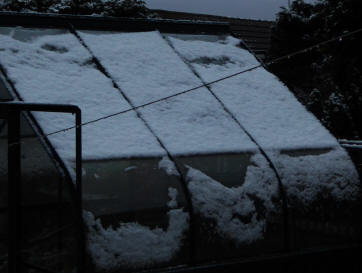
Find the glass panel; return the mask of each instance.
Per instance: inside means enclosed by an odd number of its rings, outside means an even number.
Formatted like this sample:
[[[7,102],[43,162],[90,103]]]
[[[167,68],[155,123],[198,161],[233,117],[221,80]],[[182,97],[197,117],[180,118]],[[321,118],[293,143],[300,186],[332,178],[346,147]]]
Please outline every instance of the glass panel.
[[[7,206],[8,197],[7,184],[8,179],[7,174],[7,164],[8,160],[7,157],[8,155],[7,124],[6,120],[0,117],[0,272],[7,272],[7,255],[8,251],[7,247],[8,229],[7,221],[8,223]]]
[[[196,227],[194,241],[197,261],[201,261],[248,256],[282,249],[280,202],[278,194],[277,182],[270,169],[261,156],[255,153],[258,149],[227,113],[219,103],[205,87],[195,91],[139,109],[141,116],[176,160],[191,193],[196,217],[195,221]],[[158,32],[136,33],[92,32],[79,32],[85,42],[134,105],[141,105],[200,85],[201,81],[183,62]],[[205,37],[199,36],[198,40],[218,41],[219,37],[209,36]],[[170,161],[167,165],[176,173],[178,172]]]
[[[102,266],[131,267],[142,268],[149,264],[148,258],[154,264],[185,263],[187,247],[188,215],[182,190],[177,177],[169,177],[158,164],[166,153],[159,144],[156,139],[134,112],[129,112],[124,114],[83,126],[84,192],[84,206],[87,211],[85,215],[88,230],[89,242],[94,242],[95,246],[90,243],[89,252],[94,255],[94,261],[102,263],[103,257],[98,255],[104,251],[110,261],[115,260],[115,264],[110,263]],[[9,72],[9,77],[15,81],[17,90],[23,99],[31,102],[76,104],[81,108],[83,121],[85,122],[129,109],[130,106],[108,78],[98,70],[92,61],[92,57],[75,36],[68,33],[59,35],[42,35],[32,30],[22,29],[22,32],[30,32],[31,39],[24,39],[9,32],[7,36],[0,36],[5,53],[0,53]],[[64,133],[55,134],[48,138],[70,171],[74,174],[75,157],[74,148],[74,129]],[[48,133],[74,125],[74,118],[58,114],[34,113],[35,117],[44,131]],[[46,199],[56,193],[57,180],[54,179],[40,194],[37,200]],[[42,179],[31,183],[42,183],[49,180],[47,176],[52,174],[45,163],[39,166],[47,171],[35,174],[33,177]],[[31,73],[30,79],[22,76]],[[109,240],[118,243],[110,245]],[[130,261],[124,257],[134,257]],[[30,150],[37,144],[31,144]],[[138,245],[135,240],[143,242]],[[142,252],[138,250],[143,245]]]
[[[185,264],[189,260],[188,215],[188,209],[178,176],[170,175],[163,163],[167,158],[131,158],[129,159],[120,159],[88,161],[84,162],[83,179],[84,183],[83,192],[84,208],[93,214],[86,218],[89,228],[90,252],[99,271],[120,267],[127,269],[149,267],[152,260],[152,266]],[[103,255],[98,255],[99,251],[108,251]],[[115,244],[109,245],[108,240],[112,240]],[[94,221],[94,217],[98,218],[99,224]],[[103,262],[106,257],[107,264]],[[126,261],[124,257],[130,257]]]
[[[12,98],[8,92],[8,91],[2,79],[1,74],[0,75],[0,101],[2,101],[11,100]]]
[[[192,196],[193,204],[195,209],[197,226],[195,246],[196,259],[200,262],[233,258],[247,257],[280,251],[283,246],[283,232],[282,205],[277,182],[274,174],[263,157],[259,154],[249,153],[241,154],[221,154],[186,157],[178,157],[177,161],[188,182],[188,187]]]
[[[74,202],[74,189],[72,184],[62,176],[55,162],[42,141],[38,139],[25,114],[22,114],[20,119],[21,155],[22,203],[22,250],[24,259],[31,264],[57,271],[71,271],[76,268],[77,247],[76,243],[78,238]],[[0,119],[0,272],[7,272],[7,265],[8,217],[8,166],[8,160],[7,156],[8,148],[8,124],[6,119]],[[0,98],[11,98],[5,84],[0,80]]]
[[[360,183],[356,170],[347,154],[338,144],[335,138],[300,104],[289,90],[271,74],[261,67],[213,85],[210,88],[265,150],[276,166],[281,177],[289,201],[292,235],[291,240],[294,248],[306,248],[314,246],[342,244],[359,240],[356,232],[359,228],[358,217]],[[186,61],[205,83],[260,65],[253,55],[239,47],[240,41],[232,37],[219,37],[218,42],[209,38],[202,39],[197,35],[166,35],[166,37],[173,47]]]
[[[360,186],[357,174],[355,169],[347,154],[341,148],[331,149],[324,149],[310,149],[288,150],[281,151],[277,161],[282,175],[289,178],[286,188],[289,198],[290,211],[292,228],[292,239],[293,247],[298,249],[311,247],[344,245],[361,241],[361,222],[358,216],[361,210],[359,193]],[[355,176],[354,180],[347,178]],[[294,169],[289,169],[292,165]]]
[[[7,223],[8,221],[7,209],[8,195],[8,175],[8,155],[7,120],[3,117],[0,116],[0,272],[7,272],[7,258],[8,248],[7,244],[8,232],[8,227]],[[4,101],[12,99],[6,88],[1,75],[0,76],[0,101]]]
[[[22,214],[23,240],[23,251],[28,263],[47,268],[55,271],[72,270],[76,267],[77,234],[76,215],[74,204],[75,199],[73,186],[71,181],[65,179],[61,174],[60,170],[56,168],[56,162],[47,151],[43,143],[37,136],[24,115],[22,115],[21,122],[21,164],[22,186],[22,203],[23,209]]]

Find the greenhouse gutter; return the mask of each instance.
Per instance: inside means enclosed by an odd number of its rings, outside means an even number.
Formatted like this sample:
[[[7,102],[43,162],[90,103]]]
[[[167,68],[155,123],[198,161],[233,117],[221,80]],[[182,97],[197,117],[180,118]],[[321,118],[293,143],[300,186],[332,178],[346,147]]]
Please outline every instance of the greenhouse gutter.
[[[196,21],[182,20],[173,20],[144,18],[125,18],[98,16],[70,15],[39,13],[0,12],[0,26],[12,26],[35,27],[42,27],[67,28],[71,25],[78,29],[101,30],[109,30],[131,32],[151,31],[158,30],[165,33],[169,32],[176,33],[201,34],[224,34],[230,32],[230,24],[225,22]]]

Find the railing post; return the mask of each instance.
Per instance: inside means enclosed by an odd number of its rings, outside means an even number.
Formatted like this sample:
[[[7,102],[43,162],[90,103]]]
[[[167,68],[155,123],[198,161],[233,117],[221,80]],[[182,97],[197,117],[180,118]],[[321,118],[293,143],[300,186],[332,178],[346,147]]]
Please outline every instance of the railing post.
[[[22,273],[21,266],[22,268],[21,253],[22,232],[21,215],[21,196],[22,192],[21,177],[21,163],[20,158],[21,154],[20,143],[20,110],[8,111],[8,220],[9,218],[8,225],[8,273]]]
[[[78,267],[78,273],[85,273],[85,235],[83,221],[82,197],[82,137],[82,133],[81,110],[75,112],[76,124],[76,183],[77,203],[78,221],[79,219],[78,229],[79,227],[78,248],[79,246],[78,255],[79,253],[78,262],[79,262]]]

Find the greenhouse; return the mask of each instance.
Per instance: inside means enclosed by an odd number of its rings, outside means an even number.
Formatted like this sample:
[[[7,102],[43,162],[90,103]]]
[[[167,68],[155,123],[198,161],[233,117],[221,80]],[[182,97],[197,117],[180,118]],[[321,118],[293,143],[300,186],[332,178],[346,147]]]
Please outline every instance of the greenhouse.
[[[360,183],[358,173],[348,154],[318,120],[299,103],[290,90],[263,66],[245,47],[242,41],[233,37],[222,23],[175,22],[164,20],[137,21],[117,22],[88,17],[48,16],[7,14],[9,24],[1,19],[0,34],[0,100],[5,101],[44,104],[74,105],[80,108],[82,116],[82,187],[81,196],[83,223],[79,232],[76,194],[76,148],[75,119],[73,114],[23,111],[20,120],[21,151],[21,247],[23,264],[35,271],[47,268],[55,272],[73,272],[86,268],[86,272],[138,271],[148,269],[188,268],[192,266],[239,260],[323,247],[336,247],[360,242]],[[0,207],[0,272],[7,272],[9,254],[8,227],[10,191],[8,172],[8,155],[11,121],[9,112],[0,111]],[[82,249],[80,236],[84,239],[85,257],[80,257]]]

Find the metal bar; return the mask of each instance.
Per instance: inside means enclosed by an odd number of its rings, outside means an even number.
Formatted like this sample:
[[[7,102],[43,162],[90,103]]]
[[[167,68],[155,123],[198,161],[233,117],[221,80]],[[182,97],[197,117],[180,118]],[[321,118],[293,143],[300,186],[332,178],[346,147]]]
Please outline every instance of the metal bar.
[[[8,269],[9,273],[13,273],[22,272],[21,267],[21,259],[20,255],[22,235],[21,224],[21,163],[20,158],[21,154],[20,143],[20,112],[16,110],[8,111],[8,192],[9,190],[8,205],[9,210],[8,213],[8,233],[9,237],[8,250]]]
[[[78,242],[79,252],[79,256],[78,273],[84,273],[85,257],[85,237],[83,221],[82,198],[82,137],[81,139],[82,131],[82,125],[81,112],[78,107],[78,111],[76,113],[76,183],[77,197],[78,195],[77,201],[78,221],[80,221],[78,226],[79,228]]]
[[[9,196],[13,195],[17,198],[9,198],[9,235],[11,234],[9,246],[9,273],[23,272],[19,268],[22,263],[18,260],[21,247],[21,234],[18,229],[21,228],[20,222],[21,218],[20,211],[21,207],[19,187],[21,190],[20,177],[20,111],[27,111],[52,112],[70,113],[75,114],[76,122],[76,193],[77,197],[75,201],[76,205],[78,225],[78,272],[83,273],[85,262],[85,238],[82,213],[82,165],[81,118],[81,110],[76,105],[51,104],[12,102],[0,102],[1,110],[6,113],[10,113],[8,118],[9,122],[9,177]]]
[[[59,182],[58,180],[58,184],[57,207],[57,214],[58,228],[59,226],[62,227],[63,225],[63,207],[62,203],[63,199],[63,180],[62,178]],[[58,253],[62,252],[63,246],[63,234],[62,229],[60,229],[57,237]],[[58,262],[58,266],[60,265]]]
[[[6,110],[19,111],[29,111],[50,112],[54,112],[71,113],[75,114],[80,111],[79,107],[74,105],[58,104],[54,104],[34,103],[12,102],[0,102],[1,107],[6,111]]]

